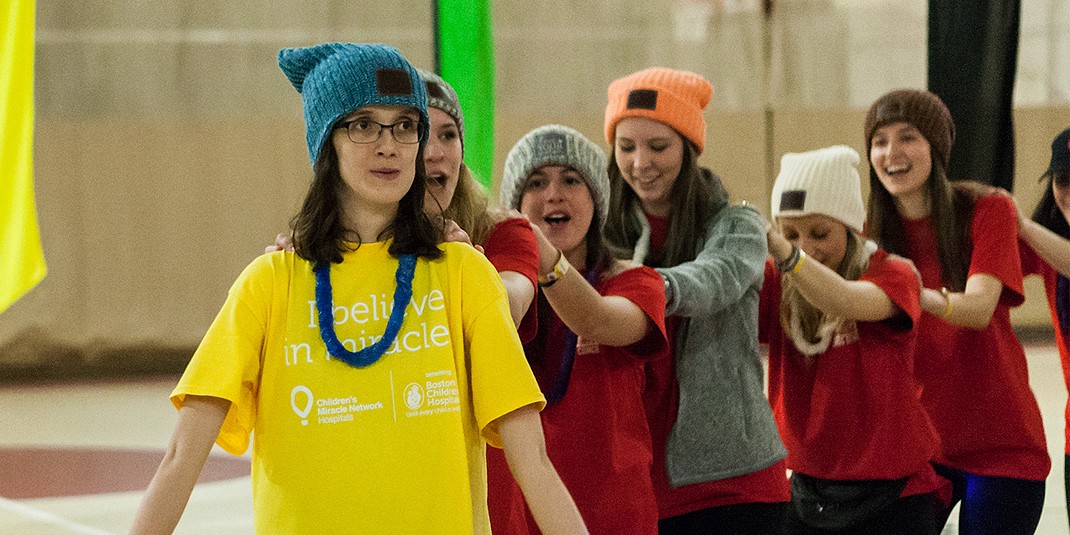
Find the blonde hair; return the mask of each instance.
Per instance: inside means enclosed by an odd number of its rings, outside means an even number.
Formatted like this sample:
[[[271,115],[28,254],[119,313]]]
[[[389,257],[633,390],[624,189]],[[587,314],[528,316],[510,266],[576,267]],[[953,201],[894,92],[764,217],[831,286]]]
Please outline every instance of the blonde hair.
[[[835,336],[848,323],[845,318],[830,315],[811,304],[802,294],[789,273],[784,273],[782,277],[782,296],[780,310],[780,319],[783,330],[792,340],[796,348],[807,358],[811,359],[827,350]],[[867,245],[867,240],[858,233],[845,225],[844,228],[847,233],[847,245],[844,258],[835,271],[846,280],[858,280],[868,268],[873,248]]]
[[[455,221],[462,229],[468,233],[474,244],[482,244],[493,227],[494,223],[487,211],[488,202],[486,194],[482,186],[475,180],[469,167],[462,162],[460,168],[458,182],[451,202],[448,208],[442,212],[442,217]]]

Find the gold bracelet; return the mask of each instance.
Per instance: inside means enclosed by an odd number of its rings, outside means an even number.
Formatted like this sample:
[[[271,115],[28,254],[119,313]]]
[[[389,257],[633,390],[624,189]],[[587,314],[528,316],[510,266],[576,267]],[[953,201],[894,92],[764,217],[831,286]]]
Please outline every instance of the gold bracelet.
[[[945,298],[946,306],[945,310],[941,317],[945,320],[949,318],[952,312],[953,308],[949,290],[945,287],[941,287],[940,291],[941,295]]]
[[[568,272],[571,266],[564,255],[563,252],[559,251],[559,259],[555,264],[552,271],[545,275],[538,275],[538,285],[542,288],[546,288],[551,286]]]
[[[806,253],[800,248],[799,251],[799,255],[797,260],[793,267],[790,270],[791,273],[798,273],[807,257]]]

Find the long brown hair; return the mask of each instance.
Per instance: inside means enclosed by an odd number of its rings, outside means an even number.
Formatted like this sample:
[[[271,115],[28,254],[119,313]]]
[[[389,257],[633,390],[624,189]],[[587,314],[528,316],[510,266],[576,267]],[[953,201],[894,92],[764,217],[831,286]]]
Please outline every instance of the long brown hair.
[[[964,291],[972,253],[972,242],[970,235],[974,204],[978,192],[975,185],[963,182],[954,184],[948,179],[943,161],[936,153],[931,152],[932,170],[924,186],[926,196],[930,203],[930,217],[935,231],[937,255],[940,264],[942,281],[951,290],[957,292]],[[903,223],[895,204],[895,198],[881,183],[871,162],[870,167],[870,196],[868,202],[866,228],[867,234],[879,243],[882,248],[891,253],[906,257],[910,257]]]
[[[449,207],[442,212],[443,217],[455,221],[464,230],[468,233],[474,244],[482,244],[495,224],[487,210],[488,201],[481,185],[475,180],[469,167],[461,162],[458,183]]]
[[[1041,200],[1036,207],[1032,215],[1033,220],[1055,233],[1065,237],[1070,235],[1070,226],[1057,204],[1052,189],[1053,183],[1070,184],[1070,171],[1054,171],[1048,170],[1041,178],[1047,187]]]
[[[295,252],[301,257],[313,263],[328,262],[341,263],[343,253],[353,249],[347,243],[350,236],[344,226],[340,194],[343,183],[339,170],[338,157],[332,141],[327,140],[313,168],[313,175],[311,183],[300,210],[290,221]],[[393,240],[389,250],[392,255],[413,254],[430,259],[438,258],[441,254],[437,244],[441,241],[441,231],[433,225],[423,211],[426,175],[423,159],[424,144],[417,151],[415,177],[410,188],[399,202],[398,209],[393,222],[376,238],[383,239],[392,236]]]
[[[709,221],[727,202],[729,196],[718,176],[697,164],[698,150],[692,142],[681,136],[684,146],[681,170],[670,192],[670,204],[673,209],[663,253],[658,255],[648,254],[644,264],[655,267],[670,267],[695,259],[702,246]],[[621,255],[631,258],[642,231],[642,223],[635,215],[636,208],[641,208],[640,201],[634,191],[624,180],[615,158],[615,150],[611,148],[608,166],[610,182],[610,200],[609,215],[606,224],[605,237],[611,247]]]

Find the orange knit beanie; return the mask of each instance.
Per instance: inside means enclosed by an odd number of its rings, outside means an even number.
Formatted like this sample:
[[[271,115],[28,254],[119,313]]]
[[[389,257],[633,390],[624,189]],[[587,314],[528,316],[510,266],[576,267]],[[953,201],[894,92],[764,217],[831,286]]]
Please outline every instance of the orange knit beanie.
[[[696,145],[699,153],[704,150],[706,129],[703,111],[711,99],[714,89],[711,83],[702,76],[692,72],[659,67],[655,67],[640,71],[616,80],[608,86],[608,101],[605,113],[605,137],[610,146],[614,143],[616,126],[624,117],[645,117],[667,124]]]

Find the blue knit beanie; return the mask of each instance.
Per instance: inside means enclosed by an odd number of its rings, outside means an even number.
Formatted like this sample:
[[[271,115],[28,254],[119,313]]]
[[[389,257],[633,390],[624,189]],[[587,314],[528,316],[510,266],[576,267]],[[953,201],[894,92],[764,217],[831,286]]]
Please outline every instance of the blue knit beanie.
[[[278,55],[279,66],[302,97],[306,124],[306,138],[310,159],[314,166],[330,133],[340,119],[359,108],[370,105],[391,105],[410,106],[420,111],[420,144],[425,144],[429,130],[426,87],[415,69],[394,47],[376,44],[327,43],[310,47],[281,49]]]

